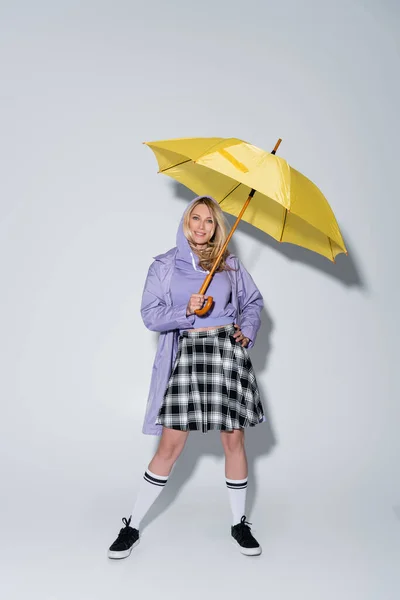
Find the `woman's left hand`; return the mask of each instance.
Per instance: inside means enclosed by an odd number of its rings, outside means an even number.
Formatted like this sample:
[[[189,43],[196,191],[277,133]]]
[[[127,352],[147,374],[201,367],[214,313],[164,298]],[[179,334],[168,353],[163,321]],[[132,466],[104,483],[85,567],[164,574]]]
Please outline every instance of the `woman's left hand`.
[[[235,341],[240,343],[243,347],[247,347],[250,341],[249,338],[245,337],[241,331],[241,330],[239,326],[240,325],[234,324],[235,329],[236,327],[236,332],[232,335],[235,339]]]

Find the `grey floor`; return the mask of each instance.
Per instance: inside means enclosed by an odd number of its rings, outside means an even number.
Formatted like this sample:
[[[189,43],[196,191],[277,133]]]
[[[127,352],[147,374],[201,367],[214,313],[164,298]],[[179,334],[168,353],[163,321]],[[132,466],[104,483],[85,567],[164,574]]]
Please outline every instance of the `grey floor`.
[[[127,560],[111,561],[106,556],[107,548],[122,526],[123,507],[131,503],[133,483],[129,475],[122,479],[119,470],[107,484],[102,479],[82,480],[80,486],[72,485],[61,471],[26,480],[12,504],[4,505],[1,517],[2,527],[0,596],[6,600],[98,600],[114,598],[155,598],[161,596],[165,599],[242,598],[249,594],[276,599],[339,600],[397,600],[400,596],[400,521],[395,510],[384,506],[366,506],[355,500],[353,504],[336,500],[322,502],[320,495],[314,502],[291,496],[283,489],[268,489],[264,482],[258,485],[256,498],[250,496],[252,531],[264,548],[260,557],[244,557],[232,545],[229,534],[230,515],[225,488],[203,485],[208,471],[215,476],[216,461],[208,458],[203,460],[189,482],[181,487],[181,476],[178,469],[171,477],[170,484],[146,518],[140,543]],[[46,479],[50,487],[41,486]]]

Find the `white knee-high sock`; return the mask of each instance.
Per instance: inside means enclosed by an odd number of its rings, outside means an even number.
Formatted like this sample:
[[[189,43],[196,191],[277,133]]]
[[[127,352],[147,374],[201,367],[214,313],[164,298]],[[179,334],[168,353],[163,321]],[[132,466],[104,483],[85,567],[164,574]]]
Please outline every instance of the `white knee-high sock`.
[[[245,509],[247,486],[248,478],[238,480],[234,480],[226,478],[226,483],[228,491],[229,499],[231,507],[233,520],[232,521],[232,525],[237,525],[240,521],[242,516],[245,515]]]
[[[169,476],[162,476],[152,473],[148,468],[144,474],[132,513],[131,518],[130,526],[139,530],[140,523],[147,512],[165,486]]]

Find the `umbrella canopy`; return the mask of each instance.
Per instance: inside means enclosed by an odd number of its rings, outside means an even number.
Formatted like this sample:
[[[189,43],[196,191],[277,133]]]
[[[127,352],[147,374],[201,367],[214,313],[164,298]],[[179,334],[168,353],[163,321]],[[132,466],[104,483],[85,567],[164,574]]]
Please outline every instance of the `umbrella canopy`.
[[[239,139],[238,138],[182,138],[144,143],[154,151],[160,171],[183,184],[198,195],[210,195],[218,201],[223,211],[241,218],[279,241],[298,245],[320,254],[334,262],[338,254],[347,252],[336,218],[325,197],[314,183],[273,152],[266,151]],[[251,200],[243,212],[243,206],[251,195]]]

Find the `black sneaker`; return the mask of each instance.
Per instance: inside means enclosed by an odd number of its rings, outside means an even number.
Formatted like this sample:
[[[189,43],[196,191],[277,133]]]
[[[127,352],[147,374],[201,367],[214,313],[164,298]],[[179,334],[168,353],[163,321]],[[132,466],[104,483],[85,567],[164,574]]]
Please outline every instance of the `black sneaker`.
[[[231,532],[233,539],[234,544],[239,547],[240,552],[246,555],[252,556],[261,554],[262,550],[260,545],[255,539],[251,533],[249,525],[252,525],[246,521],[246,517],[243,515],[239,523],[231,527]]]
[[[131,515],[128,520],[124,517],[122,521],[125,525],[125,527],[121,529],[117,538],[110,547],[108,551],[108,557],[112,559],[120,559],[128,557],[130,554],[132,549],[139,544],[139,532],[137,529],[130,527]]]

